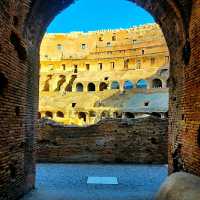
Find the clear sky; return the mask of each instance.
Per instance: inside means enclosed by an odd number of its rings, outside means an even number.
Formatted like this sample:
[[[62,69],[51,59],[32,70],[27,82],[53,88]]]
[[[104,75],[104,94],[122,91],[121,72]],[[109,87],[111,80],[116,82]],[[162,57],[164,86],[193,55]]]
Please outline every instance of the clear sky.
[[[53,33],[62,33],[74,31],[85,31],[83,32],[107,29],[128,28],[137,25],[148,23],[152,23],[155,21],[150,14],[143,9],[139,7],[135,4],[126,0],[76,0],[74,4],[71,5],[56,17],[52,22],[48,28],[46,32]]]

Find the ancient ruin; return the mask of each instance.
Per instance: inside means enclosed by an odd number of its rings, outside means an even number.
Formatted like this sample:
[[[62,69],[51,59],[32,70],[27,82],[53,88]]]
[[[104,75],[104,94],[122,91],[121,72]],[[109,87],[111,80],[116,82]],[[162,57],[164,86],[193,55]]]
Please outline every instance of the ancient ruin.
[[[51,1],[53,0],[0,0],[0,7],[0,84],[0,155],[0,200],[12,200],[17,199],[34,188],[35,182],[36,138],[37,126],[39,94],[39,48],[46,29],[49,24],[56,15],[71,4],[74,0]],[[199,57],[200,53],[200,0],[129,0],[150,12],[162,29],[169,50],[170,62],[169,91],[169,115],[168,138],[168,158],[169,174],[180,171],[198,176],[200,176],[200,146],[199,142],[200,134],[200,61]],[[163,197],[165,199],[175,200],[176,187],[174,187]],[[184,186],[186,194],[191,194],[196,188],[192,187],[187,193],[188,188]],[[194,175],[189,177],[194,180]],[[195,183],[200,181],[195,178]],[[176,181],[174,184],[180,185]],[[199,189],[194,191],[198,193]],[[181,182],[183,185],[186,181]]]
[[[49,117],[56,121],[71,125],[87,125],[94,124],[104,118],[132,118],[143,117],[150,114],[158,115],[164,119],[168,110],[169,58],[169,52],[163,34],[158,25],[154,24],[147,25],[126,29],[98,31],[85,33],[81,32],[74,32],[66,34],[46,34],[41,45],[40,56],[41,60],[40,77],[40,85],[39,118],[44,117]]]

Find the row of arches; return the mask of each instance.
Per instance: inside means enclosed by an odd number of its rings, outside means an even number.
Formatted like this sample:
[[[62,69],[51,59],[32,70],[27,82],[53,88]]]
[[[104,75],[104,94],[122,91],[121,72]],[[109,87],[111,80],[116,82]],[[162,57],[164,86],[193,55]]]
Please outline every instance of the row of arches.
[[[138,88],[145,89],[149,88],[149,83],[147,80],[141,79],[135,84],[130,80],[126,80],[123,85],[123,89],[128,90],[132,89],[133,88]],[[151,87],[154,88],[163,88],[163,81],[160,79],[156,78],[152,80]],[[95,83],[90,82],[87,86],[87,91],[91,92],[93,91],[97,91],[97,89]],[[110,86],[110,89],[120,89],[120,85],[119,81],[116,80],[112,82]],[[75,91],[78,92],[83,92],[84,90],[84,85],[80,82],[76,84]],[[108,84],[105,82],[101,82],[98,89],[99,91],[103,91],[108,89]],[[67,85],[67,88],[66,86],[65,91],[70,92],[72,92],[72,85]],[[49,89],[50,87],[45,84],[43,91],[49,91]],[[61,85],[58,86],[55,91],[60,91],[61,87]],[[166,85],[167,87],[169,86],[169,82],[167,79]]]

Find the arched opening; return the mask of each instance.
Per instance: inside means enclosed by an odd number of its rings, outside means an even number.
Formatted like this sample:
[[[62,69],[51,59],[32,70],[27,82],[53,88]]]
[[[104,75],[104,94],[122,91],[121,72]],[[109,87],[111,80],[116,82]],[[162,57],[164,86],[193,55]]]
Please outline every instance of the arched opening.
[[[50,86],[49,82],[52,78],[52,75],[48,75],[44,85],[43,91],[49,91],[50,90]]]
[[[53,117],[53,113],[49,111],[46,111],[45,113],[45,117],[50,118],[52,119]]]
[[[89,111],[89,117],[96,117],[96,112],[94,111]]]
[[[162,88],[162,81],[159,79],[154,79],[152,82],[152,87],[155,88]]]
[[[169,145],[171,145],[171,149],[169,151],[169,155],[174,151],[177,144],[176,138],[181,138],[183,132],[185,133],[184,127],[191,125],[190,122],[193,118],[191,116],[190,120],[186,120],[186,124],[182,125],[179,121],[174,119],[180,119],[180,114],[186,110],[186,101],[188,101],[187,96],[191,96],[190,90],[193,84],[189,84],[184,93],[181,92],[183,87],[181,79],[184,74],[182,70],[184,66],[182,57],[182,53],[184,49],[184,55],[187,55],[185,59],[186,63],[190,54],[190,45],[185,45],[187,39],[191,44],[194,52],[194,48],[198,50],[195,46],[193,38],[193,34],[189,34],[188,28],[190,24],[189,23],[190,12],[185,13],[186,8],[184,6],[180,9],[178,5],[175,1],[146,1],[138,0],[137,3],[152,13],[155,18],[160,24],[163,30],[170,48],[171,60],[174,69],[178,69],[181,71],[172,72],[175,85],[174,86],[175,90],[171,92],[170,97],[176,96],[176,101],[173,102],[171,97],[170,104],[172,109],[176,107],[176,112],[170,111],[170,122],[171,122],[169,131],[170,137]],[[37,50],[44,31],[47,25],[56,14],[69,5],[70,1],[57,1],[53,3],[52,2],[48,4],[48,1],[35,1],[33,4],[30,0],[30,6],[34,5],[25,13],[29,13],[24,21],[27,23],[22,25],[24,33],[20,35],[25,36],[24,41],[26,44],[26,37],[29,41],[27,43],[27,48],[29,51],[28,59],[29,61],[27,69],[28,75],[26,79],[31,81],[26,81],[27,86],[19,88],[25,88],[29,92],[28,96],[24,91],[24,96],[27,102],[37,102],[37,98],[33,89],[31,86],[33,80],[37,80],[37,53],[34,51]],[[25,150],[28,149],[32,150],[32,143],[30,142],[34,136],[34,128],[30,135],[28,132],[33,126],[34,121],[32,117],[37,110],[26,108],[23,116],[30,116],[28,119],[27,128],[24,132],[24,135],[30,136],[27,141]],[[29,162],[29,166],[25,165],[26,169],[26,177],[30,177],[28,180],[34,180],[33,173],[33,162],[31,163],[31,152],[26,151],[24,156],[25,162]],[[197,174],[199,170],[190,169],[189,159],[186,159],[186,170],[191,171]],[[185,76],[185,83],[192,82],[189,70],[188,71],[188,77]],[[190,27],[193,33],[197,35],[197,28],[195,29],[192,22]],[[185,139],[180,140],[182,147],[181,151],[186,150],[184,145]],[[30,182],[26,188],[26,191],[33,186],[33,181]],[[191,109],[193,114],[197,116],[199,113],[192,107]],[[170,161],[169,166],[173,165],[173,160],[169,158]],[[37,31],[33,31],[32,27],[37,27]],[[198,67],[198,60],[197,62],[193,68]],[[190,69],[191,66],[187,64],[187,69]],[[191,15],[191,22],[195,18]],[[198,102],[198,100],[193,98],[194,102]],[[194,152],[190,151],[188,157]],[[187,19],[181,19],[184,15]],[[14,68],[11,62],[10,68]],[[198,27],[198,22],[194,24]],[[179,73],[180,76],[176,75],[175,73]],[[181,159],[178,154],[176,157]],[[31,73],[36,70],[36,73]],[[180,108],[182,105],[184,109]],[[194,126],[194,128],[194,133],[196,130]],[[179,99],[185,99],[182,101]],[[172,166],[170,171],[172,172]],[[1,6],[6,6],[6,4]],[[26,69],[24,66],[23,69]],[[18,67],[19,71],[20,67]]]
[[[81,83],[77,83],[76,87],[76,91],[79,92],[83,92],[83,84]]]
[[[132,82],[133,81],[127,80],[126,80],[124,84],[124,89],[127,90],[131,90],[134,86]]]
[[[101,82],[99,86],[99,91],[103,91],[107,89],[108,85],[104,82]]]
[[[95,91],[95,84],[93,83],[89,83],[87,87],[88,91]]]
[[[118,81],[113,81],[111,84],[111,89],[120,89],[120,85]]]
[[[57,84],[57,86],[55,90],[56,91],[60,91],[61,87],[64,83],[66,80],[65,76],[64,75],[60,75],[59,77],[60,79]]]
[[[101,114],[101,119],[108,118],[110,117],[110,112],[108,111],[103,111]]]
[[[60,118],[64,118],[64,113],[60,111],[59,110],[56,114],[56,116]]]
[[[78,118],[84,121],[85,123],[87,118],[86,116],[86,113],[84,112],[79,112],[78,114]]]
[[[136,85],[137,89],[138,88],[146,89],[148,86],[148,82],[146,80],[142,79],[138,81]]]

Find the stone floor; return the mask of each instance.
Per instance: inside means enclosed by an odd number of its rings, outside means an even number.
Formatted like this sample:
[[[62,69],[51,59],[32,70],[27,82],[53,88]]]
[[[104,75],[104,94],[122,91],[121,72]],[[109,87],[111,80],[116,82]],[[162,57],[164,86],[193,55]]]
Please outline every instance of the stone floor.
[[[156,192],[159,188],[161,184],[167,176],[167,165],[112,165],[80,164],[37,164],[37,174],[36,189],[32,192],[25,196],[22,200],[152,200]],[[89,176],[104,177],[117,177],[118,184],[114,185],[105,184],[87,184],[87,180]]]

